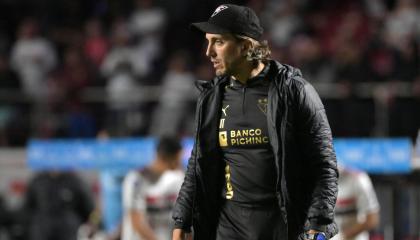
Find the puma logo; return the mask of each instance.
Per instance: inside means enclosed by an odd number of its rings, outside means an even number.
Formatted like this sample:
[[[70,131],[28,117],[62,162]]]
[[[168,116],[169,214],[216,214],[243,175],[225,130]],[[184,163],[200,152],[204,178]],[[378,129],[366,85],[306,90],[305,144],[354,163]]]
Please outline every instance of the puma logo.
[[[225,117],[227,116],[227,112],[226,111],[228,107],[229,109],[229,105],[227,105],[224,109],[222,106],[222,111]]]

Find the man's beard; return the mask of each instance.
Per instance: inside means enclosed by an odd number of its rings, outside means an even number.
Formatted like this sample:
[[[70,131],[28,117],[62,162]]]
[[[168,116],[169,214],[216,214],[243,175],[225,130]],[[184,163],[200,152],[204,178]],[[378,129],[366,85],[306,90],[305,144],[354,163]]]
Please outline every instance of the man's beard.
[[[215,73],[216,74],[214,75],[219,76],[225,75],[225,71],[223,70],[217,70],[216,68]]]
[[[215,71],[215,75],[217,76],[221,76],[225,75],[229,76],[233,75],[233,73],[231,69],[224,68],[222,69],[216,69]]]

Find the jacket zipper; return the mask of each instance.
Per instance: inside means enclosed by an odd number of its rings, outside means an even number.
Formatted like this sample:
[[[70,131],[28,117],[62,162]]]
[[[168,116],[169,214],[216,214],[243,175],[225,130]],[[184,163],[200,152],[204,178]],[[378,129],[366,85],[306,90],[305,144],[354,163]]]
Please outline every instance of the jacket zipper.
[[[245,115],[245,102],[246,98],[245,100],[246,96],[245,97],[246,93],[246,86],[244,86],[242,90],[243,95],[242,98],[242,115]]]
[[[282,186],[286,184],[285,175],[285,143],[284,145],[286,127],[288,111],[287,100],[286,94],[283,96],[285,100],[284,101],[285,106],[284,109],[284,116],[282,116],[281,129],[281,135],[282,143],[281,141],[282,154],[282,158],[281,163],[282,161],[281,177],[281,181],[280,179],[282,198],[283,196],[282,210],[284,213],[285,218],[284,220],[287,226],[287,215],[286,204],[289,200],[288,194],[286,190],[286,186]]]
[[[280,172],[277,174],[281,174],[280,184],[280,193],[282,193],[278,197],[281,201],[281,206],[280,206],[284,222],[286,226],[286,236],[288,236],[288,224],[287,215],[286,202],[288,198],[283,185],[285,182],[285,147],[284,143],[285,135],[285,131],[288,112],[287,114],[288,107],[287,109],[287,95],[285,94],[282,96],[280,93],[280,86],[276,83],[276,92],[279,98],[283,97],[284,105],[284,111],[280,125],[280,135],[282,156],[281,157],[281,173]],[[279,140],[275,123],[276,119],[274,119],[273,125],[275,130],[274,135],[278,144]],[[278,189],[279,176],[277,176],[276,189]],[[275,161],[277,169],[279,169],[278,161]],[[282,89],[285,79],[282,79],[282,85],[281,87]],[[278,74],[283,74],[280,72],[284,69],[281,69]],[[278,148],[276,156],[278,156]]]

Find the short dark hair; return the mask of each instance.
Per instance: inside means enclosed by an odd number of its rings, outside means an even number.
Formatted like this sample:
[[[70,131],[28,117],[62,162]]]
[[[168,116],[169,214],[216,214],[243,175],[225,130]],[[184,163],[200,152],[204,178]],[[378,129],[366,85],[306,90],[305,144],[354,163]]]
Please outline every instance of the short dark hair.
[[[172,136],[161,136],[159,140],[156,148],[157,154],[166,159],[170,159],[172,158],[182,150],[182,146],[179,138]]]

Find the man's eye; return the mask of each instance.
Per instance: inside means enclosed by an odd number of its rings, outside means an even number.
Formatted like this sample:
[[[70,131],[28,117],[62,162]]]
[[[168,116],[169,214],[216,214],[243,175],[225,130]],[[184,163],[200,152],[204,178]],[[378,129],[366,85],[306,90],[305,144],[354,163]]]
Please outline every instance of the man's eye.
[[[221,40],[216,40],[215,43],[218,44],[223,44],[223,41]]]

